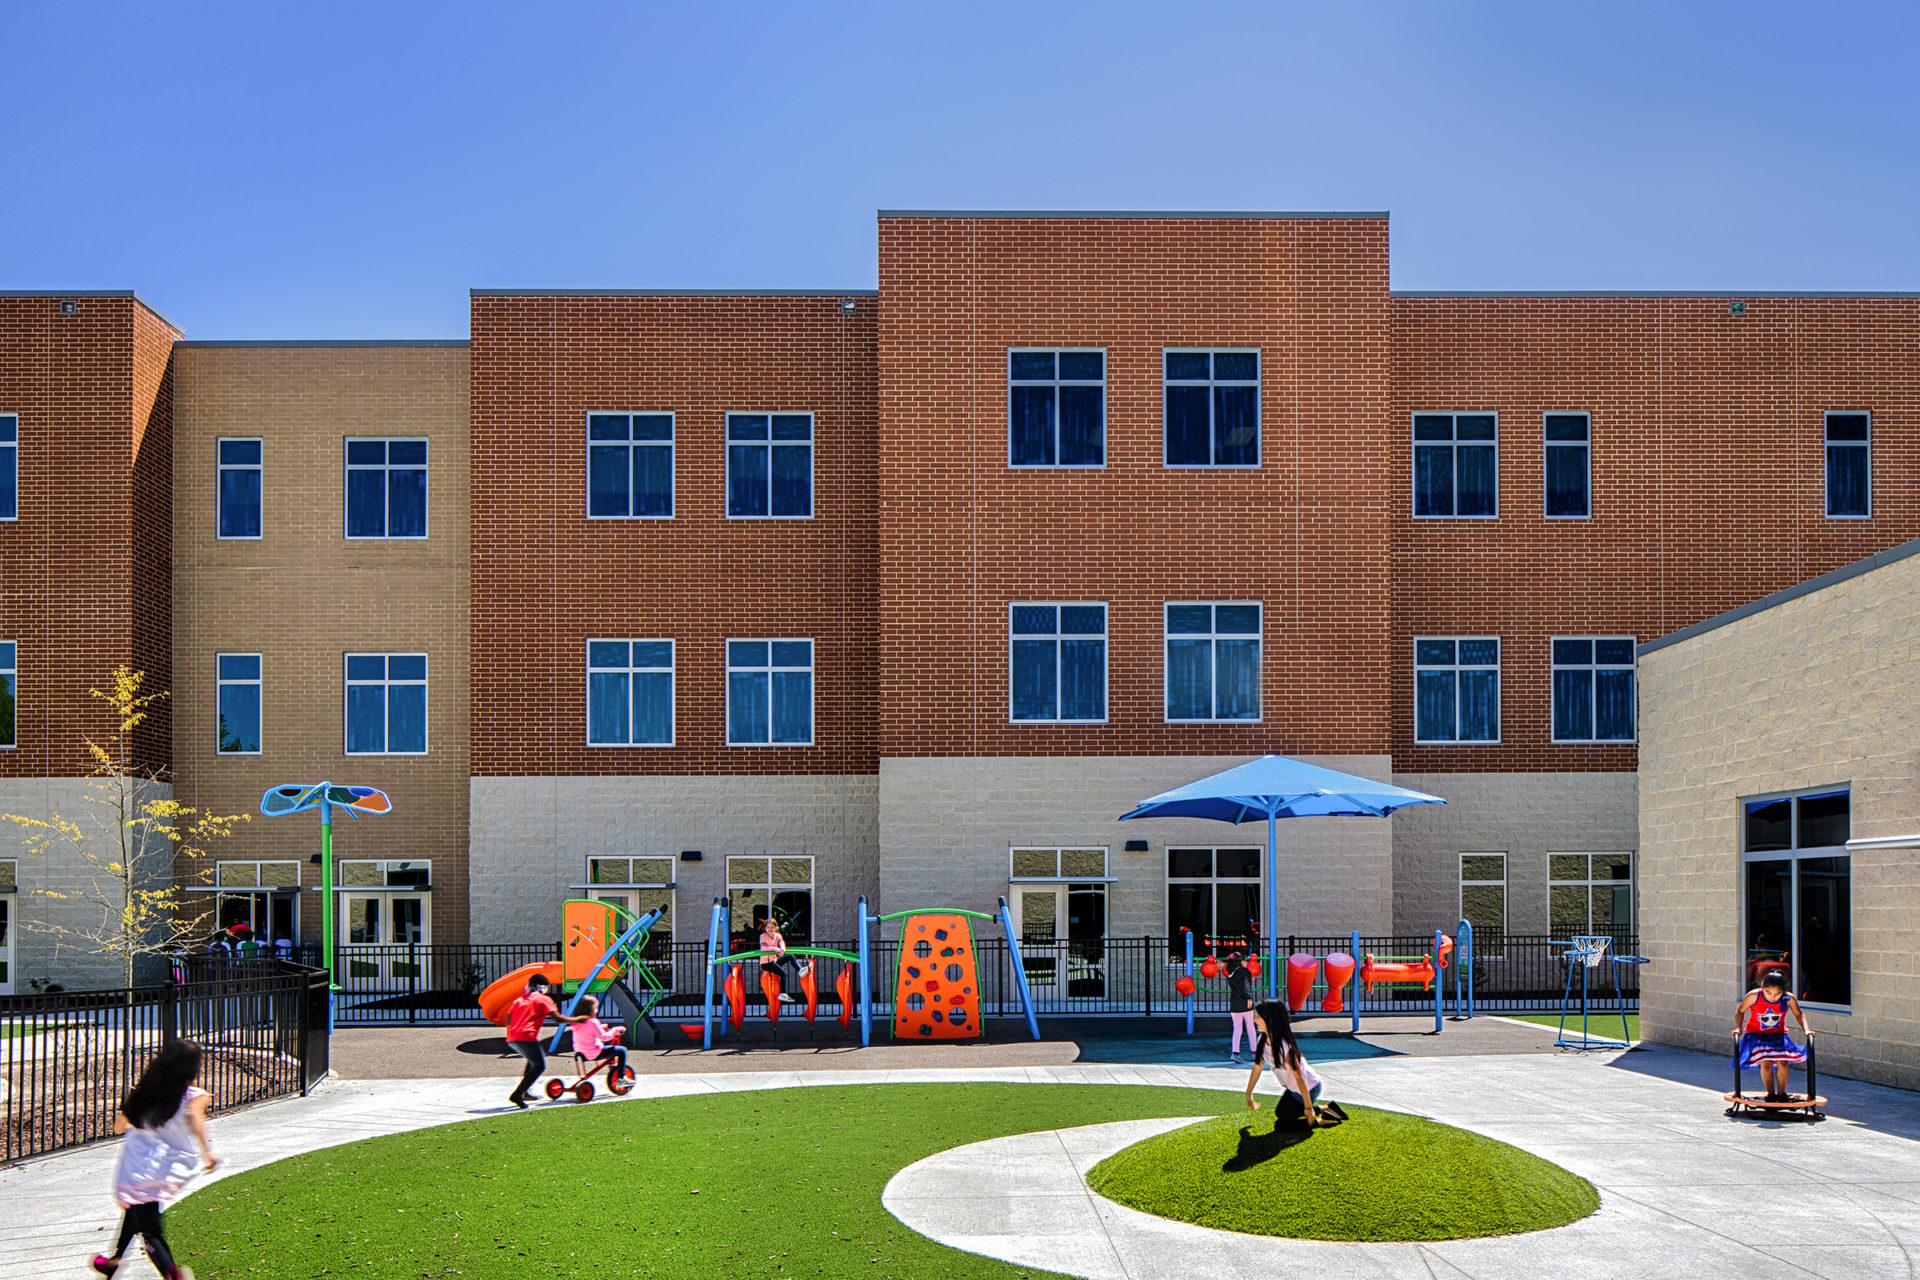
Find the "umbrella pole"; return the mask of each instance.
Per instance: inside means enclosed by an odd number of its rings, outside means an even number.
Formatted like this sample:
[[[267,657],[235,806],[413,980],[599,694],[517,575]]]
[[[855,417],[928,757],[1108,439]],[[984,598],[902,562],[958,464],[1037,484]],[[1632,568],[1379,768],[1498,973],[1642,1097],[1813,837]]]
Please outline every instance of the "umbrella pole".
[[[1277,853],[1275,816],[1271,811],[1268,815],[1267,918],[1265,924],[1268,946],[1267,986],[1270,999],[1278,999],[1279,964],[1277,932]]]

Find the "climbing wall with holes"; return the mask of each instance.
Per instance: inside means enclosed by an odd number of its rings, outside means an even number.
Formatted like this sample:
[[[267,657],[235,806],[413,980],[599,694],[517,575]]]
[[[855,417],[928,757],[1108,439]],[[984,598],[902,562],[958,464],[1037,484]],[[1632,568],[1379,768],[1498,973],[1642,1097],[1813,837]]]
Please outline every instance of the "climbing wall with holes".
[[[896,1039],[973,1039],[981,1034],[978,961],[970,921],[962,915],[920,914],[905,919],[896,982],[894,1035]]]

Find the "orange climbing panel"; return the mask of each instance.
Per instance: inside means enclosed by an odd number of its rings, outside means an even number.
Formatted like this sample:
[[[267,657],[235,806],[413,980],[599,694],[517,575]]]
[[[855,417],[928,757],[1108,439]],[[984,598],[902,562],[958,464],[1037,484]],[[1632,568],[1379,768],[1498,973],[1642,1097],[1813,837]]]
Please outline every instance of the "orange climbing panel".
[[[905,918],[896,980],[894,1032],[896,1039],[970,1039],[981,1035],[978,961],[970,922],[965,916],[929,913]]]
[[[575,899],[564,903],[563,929],[562,980],[570,987],[584,980],[620,935],[613,906],[604,902]],[[619,978],[623,971],[618,962],[610,961],[599,975],[601,979]]]

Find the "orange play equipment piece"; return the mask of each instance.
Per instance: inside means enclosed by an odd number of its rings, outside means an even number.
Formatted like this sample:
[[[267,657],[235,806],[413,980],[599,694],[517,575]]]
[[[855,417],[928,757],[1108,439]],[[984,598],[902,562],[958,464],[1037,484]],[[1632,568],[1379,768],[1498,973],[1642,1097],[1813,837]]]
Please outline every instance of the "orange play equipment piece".
[[[612,944],[619,939],[621,933],[612,904],[598,901],[570,900],[565,903],[563,919],[562,979],[570,988],[585,981]],[[600,981],[617,979],[625,972],[616,959],[609,960],[596,979],[596,990]]]
[[[1298,1012],[1304,1009],[1312,987],[1318,977],[1320,966],[1319,959],[1307,953],[1295,953],[1288,957],[1286,986],[1289,1011]]]
[[[728,1020],[736,1032],[743,1026],[745,1018],[745,988],[741,965],[736,963],[729,966],[723,982],[723,991],[729,1007]]]
[[[1351,980],[1355,967],[1354,959],[1346,953],[1331,953],[1325,958],[1326,982],[1327,990],[1320,1007],[1323,1012],[1337,1013],[1344,1011],[1344,992]]]
[[[800,983],[805,1000],[804,1014],[811,1028],[815,1020],[818,1001],[818,987],[814,964],[808,962],[801,974]]]
[[[844,1030],[848,1028],[853,1014],[853,988],[854,978],[852,965],[843,964],[835,980],[835,989],[840,999],[841,1009],[837,1019]]]
[[[1243,966],[1251,977],[1256,979],[1260,977],[1263,971],[1263,967],[1258,957],[1250,954],[1245,960]]]
[[[766,1015],[770,1023],[777,1024],[781,1009],[781,979],[778,972],[767,966],[762,966],[759,975],[759,984],[766,1001]]]
[[[1423,990],[1431,990],[1436,973],[1432,955],[1423,955],[1417,960],[1383,961],[1368,954],[1359,971],[1363,987],[1369,994],[1374,984],[1421,983]],[[1448,966],[1453,948],[1452,939],[1443,935],[1439,952],[1439,968],[1444,969]]]
[[[900,1039],[965,1039],[980,1036],[978,961],[970,923],[966,916],[930,913],[908,916],[904,922],[896,979],[894,1033]]]
[[[480,995],[479,1004],[483,1017],[497,1025],[505,1025],[510,1005],[523,994],[528,979],[536,974],[546,977],[551,982],[560,982],[562,966],[557,961],[525,965],[508,973],[485,988]]]

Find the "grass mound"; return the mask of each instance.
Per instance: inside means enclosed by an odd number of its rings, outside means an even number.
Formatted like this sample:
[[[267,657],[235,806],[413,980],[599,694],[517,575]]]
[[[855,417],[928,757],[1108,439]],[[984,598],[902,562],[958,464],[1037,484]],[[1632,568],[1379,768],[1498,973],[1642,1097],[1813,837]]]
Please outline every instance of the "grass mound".
[[[1238,1093],[1154,1087],[983,1083],[814,1087],[544,1107],[323,1149],[208,1185],[168,1212],[168,1233],[177,1257],[205,1280],[267,1275],[295,1280],[345,1274],[370,1280],[454,1276],[495,1280],[541,1277],[818,1277],[822,1280],[967,1280],[1042,1274],[942,1246],[900,1224],[880,1204],[883,1186],[900,1168],[941,1150],[1004,1135],[1118,1120],[1216,1113],[1241,1104]]]
[[[1308,1133],[1272,1133],[1269,1116],[1231,1115],[1193,1125],[1136,1144],[1099,1163],[1088,1177],[1091,1186],[1109,1199],[1156,1216],[1249,1234],[1338,1241],[1425,1241],[1504,1235],[1562,1226],[1598,1209],[1599,1195],[1587,1180],[1508,1144],[1419,1117],[1355,1106],[1345,1124]]]

